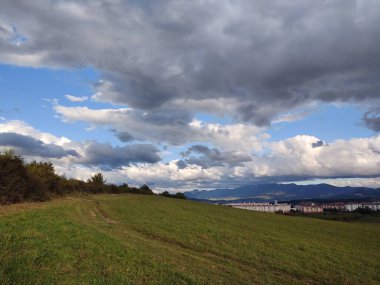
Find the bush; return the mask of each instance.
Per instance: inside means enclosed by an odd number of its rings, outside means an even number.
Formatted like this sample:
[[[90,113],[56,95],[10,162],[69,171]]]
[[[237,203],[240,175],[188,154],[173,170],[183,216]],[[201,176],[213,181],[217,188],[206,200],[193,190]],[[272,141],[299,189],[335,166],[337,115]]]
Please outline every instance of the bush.
[[[144,184],[145,185],[141,186],[139,190],[140,194],[151,195],[153,195],[154,194],[152,190],[150,189],[148,185]]]
[[[171,194],[167,191],[163,191],[165,192],[161,193],[161,197],[162,196],[170,198],[185,199],[186,199],[186,196],[182,193],[179,192],[175,194]]]
[[[106,181],[101,173],[98,173],[96,174],[89,179],[88,178],[88,183],[92,183],[97,185],[102,186],[106,183]]]
[[[124,193],[137,194],[150,195],[154,195],[154,192],[150,189],[148,185],[145,184],[139,188],[133,187],[128,186],[128,184],[124,183],[119,186],[118,187],[119,193]]]
[[[179,192],[175,194],[174,197],[174,198],[181,199],[186,199],[186,196],[182,193]]]
[[[64,189],[60,185],[60,180],[61,180],[59,176],[55,174],[54,168],[51,162],[39,162],[33,161],[25,166],[26,167],[30,176],[33,177],[38,188],[38,191],[33,194],[38,195],[34,198],[41,200],[45,200],[53,195],[64,195]]]
[[[125,183],[119,186],[112,184],[106,184],[106,181],[101,173],[97,173],[85,182],[77,179],[68,179],[63,176],[58,176],[55,172],[52,162],[39,162],[35,161],[25,164],[22,157],[18,156],[12,151],[7,151],[3,153],[0,152],[0,204],[14,203],[21,202],[25,200],[43,201],[58,195],[64,195],[67,193],[81,192],[90,193],[129,193],[149,195],[154,195],[153,191],[145,184],[139,188],[130,187]]]
[[[105,185],[106,181],[101,173],[97,173],[89,179],[88,178],[87,185],[87,189],[92,193],[102,193],[107,192],[106,189]]]
[[[0,154],[0,204],[13,203],[21,202],[23,200],[31,196],[34,187],[33,186],[32,180],[28,174],[27,170],[24,165],[23,159],[15,154],[13,151],[7,151]]]

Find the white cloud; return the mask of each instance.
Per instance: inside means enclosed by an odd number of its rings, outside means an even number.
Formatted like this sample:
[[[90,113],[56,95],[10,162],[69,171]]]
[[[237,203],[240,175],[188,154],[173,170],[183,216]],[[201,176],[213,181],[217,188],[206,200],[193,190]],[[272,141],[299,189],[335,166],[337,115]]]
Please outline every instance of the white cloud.
[[[66,94],[65,96],[69,101],[74,102],[83,102],[89,99],[88,98],[87,96],[83,96],[79,97],[71,95]]]
[[[42,132],[23,122],[13,120],[0,123],[0,132],[3,144],[0,148],[5,149],[9,147],[14,147],[28,159],[49,159],[58,164],[70,164],[87,165],[90,167],[115,168],[131,164],[146,163],[154,163],[160,160],[159,151],[156,147],[150,144],[131,144],[123,146],[115,146],[105,143],[99,143],[95,141],[83,141],[85,142],[72,141],[64,137],[59,138],[49,133]],[[41,153],[40,158],[37,153]]]
[[[11,120],[9,121],[4,119],[4,121],[0,123],[0,132],[2,133],[7,132],[11,132],[16,133],[27,136],[30,136],[43,142],[47,144],[55,144],[60,146],[64,146],[66,144],[71,142],[69,138],[63,137],[58,137],[49,133],[39,131],[25,122],[18,120]]]
[[[136,110],[112,109],[93,110],[83,107],[79,113],[77,108],[58,106],[56,111],[67,120],[87,121],[92,124],[107,125],[119,131],[126,131],[133,137],[138,137],[145,140],[154,140],[171,144],[176,143],[188,143],[193,141],[210,143],[223,151],[220,155],[206,159],[225,157],[235,158],[245,158],[253,154],[252,162],[242,159],[242,163],[233,167],[211,167],[206,170],[212,170],[215,177],[220,177],[220,180],[233,178],[237,180],[244,180],[250,177],[301,177],[364,176],[374,176],[379,175],[380,157],[380,137],[366,138],[357,138],[349,140],[337,140],[328,144],[313,136],[302,135],[275,142],[268,142],[269,136],[262,129],[246,124],[239,124],[223,125],[215,123],[205,123],[195,119],[186,125],[180,125],[170,124],[170,130],[168,134],[160,131],[167,129],[157,125],[153,122],[144,121],[144,117],[137,117],[133,115]],[[160,178],[160,183],[167,178],[170,182],[179,173],[195,172],[192,168],[176,169],[174,173],[172,168],[162,165],[158,168],[138,168],[139,173],[147,171],[146,177],[153,178],[155,170]],[[193,163],[197,162],[202,165],[202,160],[206,158],[188,160]],[[213,165],[212,161],[203,161],[208,166]],[[181,136],[180,140],[171,137]],[[119,122],[125,123],[121,126]]]
[[[109,126],[123,142],[137,141],[158,144],[169,144],[169,148],[194,142],[209,144],[230,156],[245,158],[242,165],[228,165],[203,168],[195,163],[179,169],[176,162],[124,166],[106,172],[109,177],[156,181],[157,185],[166,183],[189,187],[195,183],[223,183],[269,177],[344,176],[379,175],[379,137],[335,141],[325,146],[318,137],[299,136],[271,143],[265,129],[270,123],[289,122],[300,119],[307,115],[310,106],[317,106],[320,102],[366,104],[379,105],[380,45],[380,30],[379,4],[375,1],[309,1],[300,4],[292,1],[127,1],[38,1],[0,0],[0,62],[23,66],[58,68],[79,68],[90,67],[98,71],[102,79],[94,85],[92,100],[120,104],[129,108],[91,109],[87,107],[66,107],[56,102],[53,108],[64,122],[88,122],[91,128],[98,126]],[[97,142],[79,142],[39,131],[21,121],[8,121],[0,123],[0,132],[13,132],[35,138],[46,144],[55,144],[66,149],[73,149],[84,158],[89,145]],[[97,167],[82,167],[85,160],[65,157],[54,163],[71,163],[74,175],[86,175]],[[205,122],[196,117],[200,112],[230,119],[231,123]],[[367,114],[367,125],[375,131],[378,120],[374,113]],[[67,99],[74,102],[83,102],[89,98],[66,95]],[[98,146],[114,152],[116,148],[109,145]],[[245,159],[253,156],[252,162]]]
[[[228,164],[205,167],[192,163],[179,167],[177,158],[166,163],[160,162],[151,164],[143,163],[138,163],[139,158],[135,158],[137,163],[129,164],[127,155],[125,163],[116,162],[118,167],[110,167],[104,168],[101,164],[116,165],[110,158],[124,156],[124,147],[114,148],[109,145],[92,142],[78,142],[39,131],[21,121],[5,121],[0,124],[0,133],[16,133],[35,138],[49,144],[54,144],[66,150],[75,150],[81,157],[65,157],[51,159],[60,173],[75,178],[86,179],[94,173],[99,171],[104,172],[107,179],[111,182],[119,183],[124,182],[136,185],[147,183],[159,189],[164,188],[183,191],[198,188],[222,185],[237,185],[257,181],[264,181],[275,178],[279,181],[293,178],[298,179],[316,177],[327,179],[337,177],[354,177],[350,180],[346,179],[344,183],[337,180],[331,182],[335,185],[377,185],[379,179],[371,178],[356,179],[357,177],[380,176],[380,136],[369,138],[356,138],[348,140],[337,140],[328,144],[321,143],[321,139],[311,136],[298,136],[275,142],[269,142],[264,139],[255,138],[260,147],[253,144],[251,150],[244,140],[250,137],[239,127],[211,125],[194,122],[193,126],[200,129],[204,132],[203,136],[211,136],[213,141],[220,139],[220,144],[228,148],[234,148],[242,154],[254,154],[252,162],[243,160],[241,165]],[[93,164],[89,162],[92,154],[97,159]],[[97,151],[93,153],[88,151],[95,147]],[[45,159],[40,157],[31,157],[28,159]],[[264,153],[260,151],[261,146],[266,148]]]
[[[165,164],[161,163],[148,166],[136,166],[125,168],[122,172],[129,178],[142,183],[152,183],[160,186],[164,185],[171,186],[179,184],[177,188],[188,189],[199,187],[210,187],[210,185],[225,185],[232,182],[238,185],[242,182],[246,183],[258,181],[265,182],[274,178],[279,181],[294,178],[300,179],[308,177],[345,177],[349,176],[353,178],[341,180],[333,179],[325,180],[334,185],[341,186],[349,185],[354,186],[371,186],[378,185],[378,178],[354,178],[359,176],[380,176],[380,156],[372,151],[380,148],[380,136],[366,139],[353,139],[345,141],[341,140],[319,147],[313,147],[312,144],[320,140],[310,136],[298,136],[285,140],[271,143],[269,154],[258,156],[251,162],[245,162],[243,166],[230,167],[224,166],[212,167],[205,169],[197,165],[189,165],[181,170],[175,161]]]
[[[115,130],[116,133],[127,133],[136,140],[145,141],[152,141],[158,143],[168,143],[174,145],[182,145],[191,141],[211,142],[217,146],[227,150],[256,151],[261,149],[261,140],[268,138],[268,135],[263,133],[263,129],[252,125],[248,125],[240,123],[224,125],[216,123],[205,123],[195,119],[190,120],[187,118],[182,119],[182,113],[180,109],[178,116],[169,116],[163,119],[163,115],[156,117],[156,112],[141,112],[130,108],[110,109],[91,109],[87,107],[69,107],[55,104],[54,109],[63,121],[70,122],[82,121],[87,122],[92,125],[108,126]]]
[[[312,146],[320,141],[317,137],[305,136],[298,136],[269,144],[270,153],[266,155],[256,157],[253,161],[246,164],[245,172],[251,172],[252,175],[267,176],[322,177],[337,176],[335,177],[356,176],[375,176],[380,175],[379,167],[380,165],[380,136],[369,138],[356,138],[348,140],[337,140],[329,144],[317,147]]]

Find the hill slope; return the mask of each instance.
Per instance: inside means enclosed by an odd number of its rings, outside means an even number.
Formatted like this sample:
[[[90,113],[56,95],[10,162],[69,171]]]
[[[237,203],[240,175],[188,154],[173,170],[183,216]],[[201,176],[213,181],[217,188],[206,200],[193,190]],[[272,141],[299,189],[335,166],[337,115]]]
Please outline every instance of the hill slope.
[[[184,193],[188,198],[195,199],[216,199],[220,200],[227,199],[242,199],[251,198],[257,200],[272,200],[276,199],[281,200],[319,199],[353,199],[362,198],[380,198],[380,189],[376,189],[361,187],[337,187],[329,184],[307,185],[285,184],[259,184],[257,185],[242,186],[234,189],[217,189],[208,191],[204,190],[200,191],[196,190]]]
[[[0,208],[0,284],[210,284],[378,284],[380,268],[379,224],[335,222],[262,213],[167,198],[136,195],[99,195],[85,197],[67,198],[44,203],[14,205]]]

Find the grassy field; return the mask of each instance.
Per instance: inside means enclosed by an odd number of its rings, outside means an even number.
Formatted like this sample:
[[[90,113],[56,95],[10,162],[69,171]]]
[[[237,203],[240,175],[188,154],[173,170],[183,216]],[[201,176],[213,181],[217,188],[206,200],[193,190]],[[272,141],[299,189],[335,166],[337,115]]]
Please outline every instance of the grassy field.
[[[316,218],[325,220],[338,221],[353,222],[376,223],[380,223],[380,212],[365,213],[353,212],[329,212],[319,213],[307,214],[297,213],[298,212],[291,214],[288,215],[295,216],[312,218]]]
[[[0,284],[291,284],[380,284],[380,223],[330,221],[301,217],[293,217],[249,211],[168,198],[137,195],[98,195],[96,196],[70,197],[43,203],[31,203],[0,207]]]

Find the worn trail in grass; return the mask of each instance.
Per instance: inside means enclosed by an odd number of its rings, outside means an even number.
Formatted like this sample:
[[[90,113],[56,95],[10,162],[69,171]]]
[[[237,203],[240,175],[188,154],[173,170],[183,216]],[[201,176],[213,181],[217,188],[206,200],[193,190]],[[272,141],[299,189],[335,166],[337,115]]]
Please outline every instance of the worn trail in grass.
[[[349,223],[267,214],[160,197],[132,195],[97,195],[91,196],[66,198],[45,203],[25,204],[0,208],[0,284],[145,284],[324,284],[380,284],[380,223]]]

